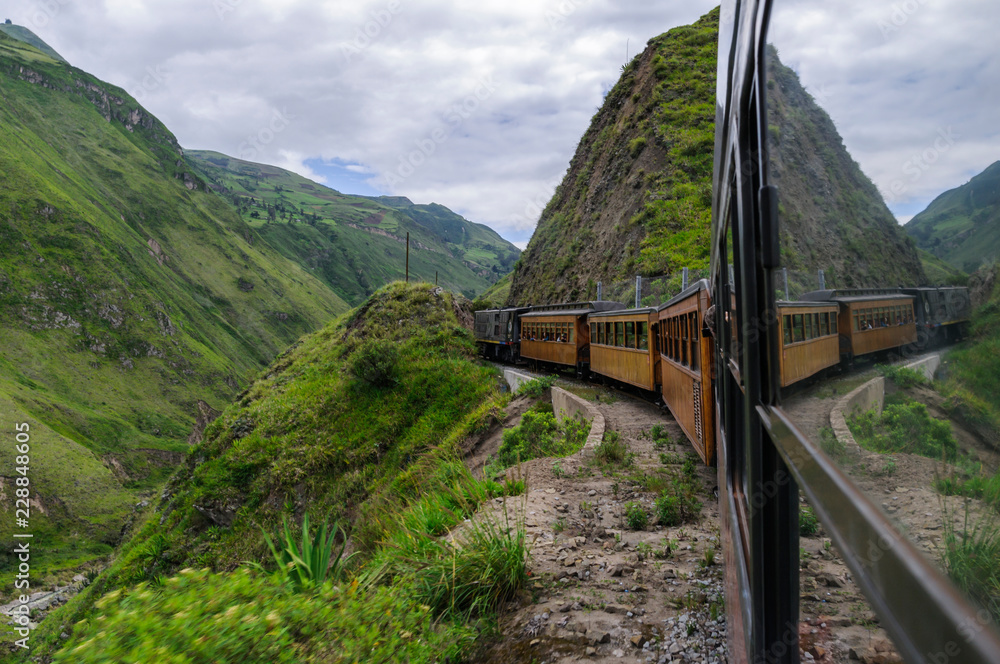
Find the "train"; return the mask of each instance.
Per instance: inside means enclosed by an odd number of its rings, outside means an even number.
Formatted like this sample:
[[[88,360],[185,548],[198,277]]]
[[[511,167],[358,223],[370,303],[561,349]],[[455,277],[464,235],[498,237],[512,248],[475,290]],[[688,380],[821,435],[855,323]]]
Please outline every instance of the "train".
[[[475,338],[482,358],[511,363],[524,362],[537,369],[573,369],[577,375],[625,384],[659,395],[705,464],[716,465],[714,389],[715,354],[712,318],[715,314],[710,283],[702,279],[685,288],[681,293],[657,307],[629,308],[615,301],[589,301],[481,310],[475,313]],[[971,310],[968,288],[961,287],[884,288],[819,290],[804,294],[796,301],[776,301],[773,315],[761,318],[758,334],[764,335],[768,326],[776,326],[780,347],[778,358],[780,387],[788,390],[829,371],[847,368],[859,357],[877,357],[894,352],[905,356],[964,338]]]

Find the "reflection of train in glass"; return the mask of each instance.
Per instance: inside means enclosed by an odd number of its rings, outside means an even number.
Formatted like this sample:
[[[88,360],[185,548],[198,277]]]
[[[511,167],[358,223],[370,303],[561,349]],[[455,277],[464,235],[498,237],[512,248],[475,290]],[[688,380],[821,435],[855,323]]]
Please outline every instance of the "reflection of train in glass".
[[[580,376],[595,375],[658,393],[706,464],[715,461],[715,419],[712,391],[715,368],[713,338],[706,317],[713,311],[709,283],[701,279],[658,308],[626,309],[622,303],[599,301],[477,311],[474,335],[484,358],[511,362],[521,359],[536,367],[573,367]],[[970,311],[968,289],[959,287],[834,290],[809,292],[796,302],[778,301],[773,319],[764,323],[778,326],[780,383],[784,389],[833,367],[852,362],[856,357],[891,352],[910,354],[963,337]]]

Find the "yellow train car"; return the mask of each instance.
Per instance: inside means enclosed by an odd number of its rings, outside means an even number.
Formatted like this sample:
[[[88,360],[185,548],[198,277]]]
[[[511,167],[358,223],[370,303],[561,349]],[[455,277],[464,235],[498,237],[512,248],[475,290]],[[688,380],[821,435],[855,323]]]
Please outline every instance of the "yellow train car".
[[[623,309],[624,305],[618,302],[598,301],[535,306],[521,316],[520,357],[536,364],[541,363],[574,367],[581,374],[588,370],[590,361],[590,334],[586,319],[591,313],[615,309]]]
[[[804,302],[777,302],[778,322],[782,344],[780,358],[781,387],[786,387],[840,363],[840,341],[838,333],[838,316],[839,308],[836,303]]]
[[[665,403],[703,461],[710,466],[715,462],[715,426],[713,389],[714,367],[712,338],[704,325],[704,316],[711,305],[709,286],[707,280],[700,280],[657,309],[662,395]]]
[[[914,297],[894,290],[859,289],[855,290],[837,290],[815,291],[801,296],[804,301],[817,301],[824,300],[834,302],[839,306],[838,329],[841,339],[841,354],[843,359],[850,360],[857,356],[899,348],[917,341],[916,324],[914,306]]]
[[[660,381],[659,365],[660,359],[656,342],[655,329],[658,322],[658,314],[654,307],[628,310],[593,313],[588,316],[590,340],[590,371],[615,380],[655,392]]]

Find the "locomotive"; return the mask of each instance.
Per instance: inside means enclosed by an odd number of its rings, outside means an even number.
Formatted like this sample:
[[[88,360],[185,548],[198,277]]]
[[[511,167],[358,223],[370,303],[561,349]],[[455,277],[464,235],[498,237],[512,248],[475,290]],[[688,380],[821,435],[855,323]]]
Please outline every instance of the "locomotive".
[[[659,307],[629,308],[619,302],[595,301],[481,310],[475,313],[475,338],[483,358],[507,362],[525,361],[534,368],[573,369],[582,377],[592,375],[658,393],[705,464],[715,465],[714,344],[724,342],[713,337],[711,319],[715,309],[708,280],[699,280]],[[893,352],[906,356],[964,337],[971,310],[967,287],[917,287],[913,288],[819,290],[802,295],[800,301],[777,301],[773,315],[760,320],[760,335],[769,326],[776,326],[781,346],[779,356],[780,388],[787,389],[826,372],[850,366],[858,356],[875,356]]]

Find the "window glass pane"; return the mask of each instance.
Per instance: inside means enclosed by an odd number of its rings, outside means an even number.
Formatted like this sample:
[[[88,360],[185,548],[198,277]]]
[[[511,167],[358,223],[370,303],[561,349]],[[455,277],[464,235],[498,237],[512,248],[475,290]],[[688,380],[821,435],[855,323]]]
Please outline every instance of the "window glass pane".
[[[615,340],[614,345],[618,347],[623,346],[623,326],[622,322],[614,322],[615,336]]]
[[[625,331],[625,338],[624,345],[628,348],[635,348],[635,322],[629,321],[624,323]]]
[[[803,317],[800,313],[793,315],[793,342],[799,342],[804,340],[803,321]]]
[[[638,348],[642,350],[648,350],[648,324],[645,322],[637,322]]]
[[[809,314],[805,314],[802,316],[804,323],[804,339],[807,340],[813,338],[812,329],[812,316]]]
[[[785,345],[792,343],[791,332],[791,315],[785,315],[782,317],[783,339]]]
[[[699,365],[700,341],[700,331],[697,322],[697,313],[691,313],[690,318],[689,332],[690,334],[690,364],[693,369],[697,369]]]

